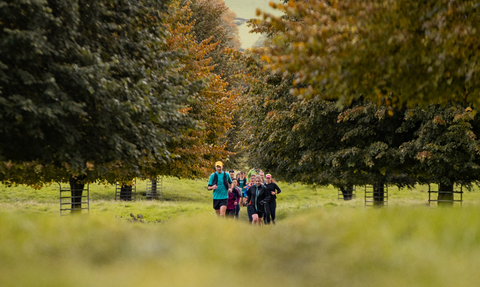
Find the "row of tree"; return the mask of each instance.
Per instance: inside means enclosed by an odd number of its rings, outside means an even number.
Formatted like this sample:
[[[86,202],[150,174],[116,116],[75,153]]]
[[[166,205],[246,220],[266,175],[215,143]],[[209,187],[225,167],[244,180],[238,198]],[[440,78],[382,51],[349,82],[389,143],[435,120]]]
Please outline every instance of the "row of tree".
[[[0,180],[7,184],[20,183],[38,187],[53,181],[70,182],[72,189],[83,189],[83,183],[95,181],[114,183],[120,181],[127,182],[134,177],[155,178],[160,175],[173,175],[181,177],[204,177],[211,171],[211,163],[220,158],[228,158],[234,152],[227,150],[227,133],[232,127],[233,111],[238,87],[232,77],[229,49],[238,47],[233,15],[222,2],[208,0],[186,1],[126,0],[34,0],[30,1],[0,1],[0,159]]]
[[[265,48],[257,50],[258,57],[252,55],[248,61],[251,73],[250,88],[247,94],[250,109],[245,118],[245,124],[249,129],[245,141],[249,145],[250,157],[258,166],[273,172],[281,179],[316,185],[334,184],[347,194],[353,185],[373,185],[380,200],[383,185],[411,186],[417,183],[437,183],[441,191],[453,191],[455,183],[470,186],[480,180],[480,143],[477,137],[480,131],[480,123],[473,108],[479,99],[479,60],[480,7],[473,1],[454,2],[448,1],[332,1],[309,0],[288,2],[284,5],[272,5],[286,12],[280,18],[264,12],[264,20],[250,21],[255,31],[270,34],[270,41]],[[452,199],[454,193],[440,194],[439,200]]]
[[[259,81],[256,86],[252,85],[250,103],[251,110],[245,120],[250,129],[246,139],[249,149],[251,161],[257,166],[270,171],[283,180],[314,185],[326,185],[331,184],[343,190],[349,190],[354,185],[373,185],[380,188],[386,184],[408,187],[418,183],[437,183],[441,191],[453,191],[454,184],[470,185],[477,182],[480,177],[480,144],[476,135],[480,130],[480,122],[471,109],[460,105],[453,105],[444,108],[438,105],[432,105],[425,109],[420,108],[402,109],[395,110],[392,116],[388,114],[389,108],[384,105],[378,106],[374,103],[362,100],[357,101],[349,107],[340,107],[333,101],[326,101],[317,96],[311,99],[300,99],[290,93],[292,79],[272,74],[264,75],[268,82]],[[454,194],[449,194],[446,198],[452,198]]]
[[[480,51],[478,41],[480,9],[476,2],[383,0],[347,1],[301,0],[274,6],[286,12],[280,18],[264,12],[264,20],[250,21],[254,32],[266,33],[270,39],[265,48],[246,53],[234,52],[238,44],[233,17],[221,0],[186,1],[120,0],[33,0],[29,1],[0,1],[0,155],[0,180],[8,184],[23,183],[38,187],[53,181],[70,181],[72,189],[82,189],[82,184],[90,181],[127,182],[133,177],[154,178],[159,175],[173,175],[181,177],[204,177],[210,172],[212,162],[222,158],[238,163],[239,149],[246,149],[248,163],[271,171],[281,179],[317,185],[333,184],[346,191],[359,184],[411,186],[417,183],[438,183],[441,190],[452,191],[455,184],[471,185],[479,180],[479,123],[474,109],[478,100]],[[450,199],[453,194],[439,195]]]

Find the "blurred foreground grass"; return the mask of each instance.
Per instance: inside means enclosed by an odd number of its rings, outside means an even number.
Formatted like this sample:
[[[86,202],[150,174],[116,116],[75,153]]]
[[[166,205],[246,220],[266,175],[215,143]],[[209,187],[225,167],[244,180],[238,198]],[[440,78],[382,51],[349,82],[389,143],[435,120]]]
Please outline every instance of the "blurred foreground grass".
[[[477,269],[480,265],[480,193],[477,188],[471,192],[465,191],[463,208],[429,208],[427,187],[421,185],[413,190],[390,188],[389,206],[385,208],[364,208],[363,189],[357,189],[357,199],[346,202],[337,198],[337,191],[331,187],[312,189],[306,186],[281,183],[282,193],[278,196],[277,226],[253,227],[247,224],[244,207],[239,221],[217,219],[211,206],[211,193],[205,189],[206,182],[165,178],[163,200],[151,201],[140,195],[136,202],[114,201],[114,186],[90,185],[91,202],[89,214],[59,217],[58,188],[51,186],[38,191],[21,186],[9,188],[0,185],[0,286],[209,286],[213,285],[250,286],[477,286],[480,279]],[[130,213],[144,215],[146,224],[126,222]],[[138,192],[141,193],[145,182],[138,182]]]
[[[209,286],[216,285],[239,286],[477,286],[480,279],[478,268],[480,264],[480,212],[474,207],[437,209],[401,206],[375,209],[340,207],[311,210],[284,220],[275,226],[253,227],[242,221],[220,220],[211,214],[194,217],[180,217],[163,224],[142,224],[101,216],[82,216],[62,217],[45,214],[5,212],[0,214],[0,286]]]

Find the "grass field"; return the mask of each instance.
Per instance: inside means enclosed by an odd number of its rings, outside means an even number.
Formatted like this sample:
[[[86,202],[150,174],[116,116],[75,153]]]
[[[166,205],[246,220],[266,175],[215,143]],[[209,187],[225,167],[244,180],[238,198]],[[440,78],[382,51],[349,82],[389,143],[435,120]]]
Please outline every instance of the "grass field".
[[[206,180],[181,180],[176,178],[168,177],[164,179],[162,200],[146,200],[144,195],[146,187],[146,183],[142,181],[137,182],[138,201],[115,201],[115,186],[106,186],[95,184],[90,184],[90,215],[104,215],[108,217],[129,217],[130,213],[145,215],[145,221],[164,221],[177,216],[189,216],[204,213],[213,215],[211,192],[206,189]],[[305,185],[280,183],[282,191],[278,198],[278,218],[283,219],[312,208],[324,208],[342,206],[364,208],[364,187],[357,187],[357,199],[349,201],[338,200],[338,191],[332,187],[322,187],[314,189]],[[8,188],[0,184],[0,209],[6,211],[15,211],[43,213],[55,215],[59,213],[59,191],[58,184],[54,184],[41,190],[35,190],[31,188],[22,186]],[[389,206],[428,206],[428,186],[419,186],[412,190],[389,187]],[[464,191],[464,206],[480,204],[480,191],[476,187],[472,192]],[[246,220],[246,212],[241,212],[242,219]]]
[[[206,181],[182,180],[165,177],[163,199],[159,201],[146,200],[141,194],[135,202],[114,201],[114,188],[90,184],[91,201],[89,214],[59,217],[58,188],[51,186],[38,191],[23,187],[0,187],[0,286],[208,286],[220,284],[231,286],[477,286],[480,276],[477,270],[480,265],[480,191],[465,192],[463,207],[457,205],[453,208],[433,208],[427,206],[428,194],[423,186],[413,190],[389,189],[389,205],[384,208],[364,208],[362,189],[357,190],[357,199],[347,202],[337,199],[337,191],[331,187],[312,189],[303,185],[278,184],[283,189],[278,199],[278,218],[276,226],[253,227],[247,224],[245,210],[241,210],[241,220],[220,220],[215,217],[211,204],[211,193],[205,189]],[[128,220],[130,213],[145,215],[145,223],[133,223]],[[144,190],[145,182],[137,182],[138,192]]]

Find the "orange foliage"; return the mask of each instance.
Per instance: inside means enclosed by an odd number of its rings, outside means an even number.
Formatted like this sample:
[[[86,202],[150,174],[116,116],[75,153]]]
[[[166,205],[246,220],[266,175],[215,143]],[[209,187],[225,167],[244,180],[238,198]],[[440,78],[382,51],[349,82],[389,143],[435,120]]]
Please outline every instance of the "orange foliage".
[[[191,117],[197,121],[197,129],[184,131],[180,147],[176,148],[175,153],[180,155],[169,168],[171,173],[179,177],[206,177],[212,172],[214,160],[226,160],[231,153],[225,150],[226,146],[226,132],[232,128],[232,115],[237,95],[232,91],[227,91],[228,83],[223,80],[221,76],[213,73],[214,66],[211,58],[206,56],[217,47],[218,43],[211,43],[211,38],[198,43],[195,40],[195,36],[191,33],[194,23],[187,22],[191,15],[189,6],[180,7],[175,2],[171,7],[167,22],[168,31],[171,36],[167,41],[168,50],[180,50],[188,55],[182,59],[181,73],[186,76],[190,82],[200,81],[204,82],[204,87],[194,96],[194,100],[187,112]]]

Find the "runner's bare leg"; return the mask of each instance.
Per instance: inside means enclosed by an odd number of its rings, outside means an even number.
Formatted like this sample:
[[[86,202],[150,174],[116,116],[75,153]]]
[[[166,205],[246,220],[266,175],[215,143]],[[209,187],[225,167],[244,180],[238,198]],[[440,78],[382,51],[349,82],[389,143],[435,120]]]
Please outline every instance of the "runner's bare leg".
[[[216,214],[223,217],[225,217],[226,212],[227,208],[227,206],[221,206],[219,210],[218,209],[219,213]]]

